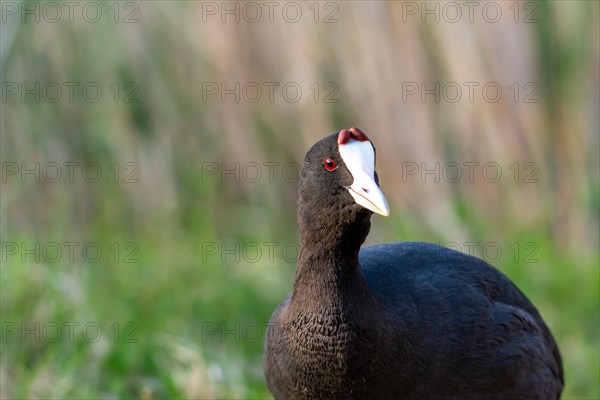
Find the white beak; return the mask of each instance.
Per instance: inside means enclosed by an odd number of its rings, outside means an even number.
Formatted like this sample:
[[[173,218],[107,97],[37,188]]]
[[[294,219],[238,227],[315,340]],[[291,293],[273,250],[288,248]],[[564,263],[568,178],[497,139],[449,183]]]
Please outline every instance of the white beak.
[[[339,145],[339,152],[347,167],[354,179],[352,185],[347,188],[354,199],[356,203],[374,212],[385,216],[389,216],[389,207],[383,194],[377,185],[374,178],[375,156],[373,147],[369,141],[361,141],[350,139],[347,143]]]

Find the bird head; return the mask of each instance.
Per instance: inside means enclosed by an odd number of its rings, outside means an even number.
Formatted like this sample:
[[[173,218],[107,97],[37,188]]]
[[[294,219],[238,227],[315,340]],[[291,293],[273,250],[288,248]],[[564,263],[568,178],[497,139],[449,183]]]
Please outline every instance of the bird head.
[[[375,148],[367,136],[360,129],[353,127],[333,134],[317,142],[308,152],[305,158],[301,173],[300,190],[300,201],[308,202],[314,205],[320,204],[319,209],[324,209],[326,204],[337,210],[359,207],[384,216],[389,216],[389,208],[386,200],[379,187],[378,177],[375,168]]]

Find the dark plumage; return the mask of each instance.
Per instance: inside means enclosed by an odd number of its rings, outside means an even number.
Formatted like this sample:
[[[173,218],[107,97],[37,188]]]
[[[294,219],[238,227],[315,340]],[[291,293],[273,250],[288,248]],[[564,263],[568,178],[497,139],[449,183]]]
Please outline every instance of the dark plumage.
[[[555,341],[535,307],[506,276],[482,260],[432,244],[415,242],[393,243],[360,249],[370,229],[371,210],[387,214],[387,204],[377,199],[372,187],[365,187],[363,195],[351,194],[351,189],[359,178],[354,178],[346,153],[342,156],[338,138],[360,138],[354,128],[328,137],[315,144],[307,154],[302,169],[299,194],[298,210],[301,244],[293,290],[275,311],[271,320],[265,343],[264,366],[268,387],[276,399],[454,399],[458,400],[511,399],[558,399],[564,385],[561,359]],[[328,158],[338,164],[331,172],[323,161]],[[372,206],[360,196],[375,200]],[[371,180],[377,181],[376,173],[370,171]]]

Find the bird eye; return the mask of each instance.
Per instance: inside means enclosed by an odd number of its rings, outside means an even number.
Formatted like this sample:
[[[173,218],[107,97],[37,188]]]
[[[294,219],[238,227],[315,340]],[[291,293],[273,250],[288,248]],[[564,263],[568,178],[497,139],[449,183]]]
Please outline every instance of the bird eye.
[[[337,164],[333,159],[329,158],[325,158],[324,163],[326,170],[331,171],[335,170],[337,168]]]

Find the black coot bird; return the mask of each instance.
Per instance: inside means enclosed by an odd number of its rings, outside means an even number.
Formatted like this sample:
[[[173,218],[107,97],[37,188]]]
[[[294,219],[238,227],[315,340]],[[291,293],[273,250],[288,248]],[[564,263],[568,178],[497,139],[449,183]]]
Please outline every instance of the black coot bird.
[[[267,384],[275,399],[453,399],[460,400],[507,399],[512,400],[559,399],[563,385],[562,363],[556,343],[537,310],[519,289],[503,274],[480,259],[432,244],[412,242],[394,243],[360,249],[370,229],[370,218],[373,212],[387,216],[390,210],[379,187],[375,167],[375,151],[367,136],[356,127],[329,136],[315,144],[307,154],[301,172],[298,208],[301,244],[293,290],[274,312],[267,332],[264,355],[264,367]]]

